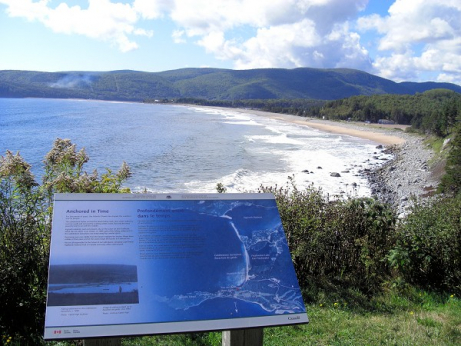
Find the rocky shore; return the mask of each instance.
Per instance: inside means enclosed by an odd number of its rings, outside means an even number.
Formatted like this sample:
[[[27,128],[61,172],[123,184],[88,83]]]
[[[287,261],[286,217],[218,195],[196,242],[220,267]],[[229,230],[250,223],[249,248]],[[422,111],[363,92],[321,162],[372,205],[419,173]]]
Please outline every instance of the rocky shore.
[[[368,179],[373,197],[392,206],[400,218],[404,217],[408,212],[414,197],[420,198],[430,196],[434,193],[439,183],[443,168],[443,164],[433,168],[432,160],[435,153],[425,144],[423,136],[405,132],[406,125],[383,125],[346,122],[334,122],[315,119],[307,119],[306,125],[331,132],[342,133],[372,140],[378,142],[374,158],[385,162],[374,169],[364,169],[359,172]],[[390,155],[392,159],[387,159]]]
[[[422,137],[401,132],[397,134],[405,140],[404,144],[393,146],[383,147],[383,152],[392,154],[394,158],[377,169],[362,173],[368,177],[372,192],[372,195],[381,201],[391,204],[396,211],[399,217],[403,217],[408,213],[408,209],[412,202],[412,197],[426,197],[431,195],[438,186],[440,175],[431,168],[430,162],[434,155],[433,151],[425,146]],[[391,133],[397,136],[396,131]]]
[[[435,192],[440,180],[443,164],[433,168],[432,160],[435,153],[425,144],[423,136],[405,132],[406,126],[392,125],[379,126],[374,124],[366,125],[361,123],[341,122],[325,122],[333,126],[340,127],[344,130],[331,130],[342,134],[348,129],[348,134],[377,141],[383,143],[376,146],[375,158],[380,159],[391,154],[392,159],[388,160],[374,169],[365,169],[359,172],[368,179],[373,196],[379,200],[392,205],[399,217],[404,217],[408,212],[414,197],[420,198],[430,196]],[[315,125],[322,121],[309,119],[310,125],[315,121]]]

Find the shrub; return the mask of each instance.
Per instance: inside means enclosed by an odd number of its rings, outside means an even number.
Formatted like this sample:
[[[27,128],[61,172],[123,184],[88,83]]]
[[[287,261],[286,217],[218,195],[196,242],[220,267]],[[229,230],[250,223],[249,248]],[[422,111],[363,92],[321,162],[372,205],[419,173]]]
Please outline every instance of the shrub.
[[[387,278],[390,272],[386,257],[394,243],[395,215],[388,206],[369,198],[362,198],[329,202],[323,195],[321,191],[311,188],[304,190],[298,190],[292,180],[291,186],[283,187],[262,187],[260,191],[273,193],[275,196],[299,281],[302,288],[307,288],[312,284],[341,285],[357,289],[364,293],[369,294],[380,289],[381,285]]]
[[[330,205],[326,226],[327,230],[326,234],[330,240],[331,247],[328,262],[332,272],[340,273],[342,280],[365,293],[375,293],[387,279],[390,273],[390,268],[386,259],[389,251],[393,248],[395,237],[396,216],[389,206],[370,198],[357,198],[349,200],[339,201]]]
[[[0,332],[4,335],[12,336],[15,340],[19,338],[33,344],[39,344],[41,331],[43,330],[45,305],[50,225],[45,215],[46,207],[33,176],[30,172],[30,166],[19,156],[7,151],[5,157],[0,157],[0,298],[2,305],[0,316]]]
[[[440,197],[427,204],[417,203],[412,207],[411,213],[398,229],[398,237],[395,249],[391,251],[390,258],[392,265],[400,270],[406,281],[424,288],[461,293],[461,194],[454,198]]]
[[[130,175],[129,167],[124,163],[119,171],[114,174],[109,170],[100,177],[96,171],[89,175],[83,169],[84,164],[89,160],[83,149],[76,153],[75,146],[68,140],[57,139],[53,147],[44,160],[45,172],[42,185],[38,184],[30,171],[31,167],[19,154],[14,155],[9,150],[4,157],[0,157],[0,299],[2,306],[0,313],[0,333],[9,337],[21,344],[37,345],[43,342],[42,337],[43,332],[51,223],[53,193],[60,192],[123,192],[122,184]]]
[[[106,173],[99,176],[96,170],[89,174],[83,170],[84,164],[88,162],[89,158],[83,149],[77,152],[76,147],[69,139],[57,139],[54,143],[54,145],[43,161],[44,165],[43,190],[50,196],[56,192],[67,193],[107,193],[128,192],[128,189],[122,189],[122,183],[132,175],[128,166],[125,162],[117,173],[113,174],[110,169],[106,169]]]

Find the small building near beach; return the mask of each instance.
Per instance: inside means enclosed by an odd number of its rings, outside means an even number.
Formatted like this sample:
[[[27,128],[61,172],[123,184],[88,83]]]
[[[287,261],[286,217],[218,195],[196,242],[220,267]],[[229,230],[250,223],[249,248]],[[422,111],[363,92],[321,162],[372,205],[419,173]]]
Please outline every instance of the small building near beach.
[[[391,120],[383,119],[379,119],[378,122],[378,124],[386,124],[390,125],[395,124],[395,122]]]

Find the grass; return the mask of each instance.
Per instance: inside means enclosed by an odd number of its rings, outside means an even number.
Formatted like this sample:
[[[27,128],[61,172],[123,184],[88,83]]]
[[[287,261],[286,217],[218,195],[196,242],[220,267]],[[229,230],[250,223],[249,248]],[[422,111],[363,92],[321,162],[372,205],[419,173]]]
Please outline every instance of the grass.
[[[306,325],[264,328],[264,346],[328,345],[461,345],[461,301],[458,297],[425,292],[411,288],[407,290],[398,294],[391,292],[370,299],[366,306],[361,306],[354,303],[350,305],[345,301],[325,301],[321,303],[314,303],[306,305],[310,323]],[[126,338],[121,341],[123,346],[144,346],[151,345],[174,346],[184,345],[197,346],[207,345],[214,346],[221,345],[221,332],[184,334],[134,338]]]
[[[430,146],[434,153],[441,154],[444,141],[442,138],[436,137],[433,137],[429,138],[425,141],[428,146]]]
[[[430,167],[432,174],[433,178],[440,182],[441,177],[445,174],[445,167],[446,161],[449,151],[443,148],[444,139],[434,136],[429,136],[424,141],[425,145],[433,151],[434,155],[428,163]]]
[[[366,299],[357,292],[335,292],[331,294],[316,294],[316,301],[306,305],[307,312],[310,322],[306,325],[300,325],[264,328],[264,346],[347,345],[450,345],[461,345],[461,298],[454,295],[427,292],[405,284],[396,285],[384,293]],[[210,332],[123,338],[122,346],[149,346],[153,345],[170,346],[221,346],[221,332]],[[46,343],[55,346],[81,346],[83,342],[79,341],[63,341]],[[19,345],[15,340],[4,340],[0,344]]]
[[[411,289],[407,292],[399,294],[391,293],[372,298],[366,308],[359,306],[350,307],[346,302],[334,302],[308,305],[307,307],[310,324],[299,327],[291,327],[269,328],[265,330],[265,345],[397,345],[461,345],[461,300],[455,297],[432,294],[422,291]]]
[[[292,327],[293,332],[287,333],[284,329],[288,328],[267,329],[265,335],[265,345],[394,345],[459,345],[461,341],[460,314],[451,310],[439,309],[432,311],[427,311],[420,309],[403,310],[395,313],[358,313],[342,308],[321,308],[311,306],[309,310],[311,324],[300,328]],[[461,308],[458,303],[457,309]]]

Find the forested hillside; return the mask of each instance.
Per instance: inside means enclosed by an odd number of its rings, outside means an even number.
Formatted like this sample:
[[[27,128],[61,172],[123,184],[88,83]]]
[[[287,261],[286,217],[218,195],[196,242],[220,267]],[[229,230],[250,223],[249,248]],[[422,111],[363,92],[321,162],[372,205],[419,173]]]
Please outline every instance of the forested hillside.
[[[346,120],[378,122],[379,119],[384,119],[391,120],[398,124],[411,124],[416,128],[442,135],[445,130],[455,122],[456,115],[461,109],[461,94],[456,92],[444,89],[435,89],[422,93],[418,93],[414,95],[388,95],[358,96],[327,102],[321,106],[308,108],[303,115],[324,117],[333,120]]]
[[[91,72],[64,72],[0,71],[0,97],[24,97],[73,98],[128,101],[161,100],[175,100],[179,98],[195,98],[207,100],[222,100],[229,101],[255,99],[300,99],[333,100],[359,95],[394,94],[413,94],[436,88],[444,88],[461,93],[461,86],[448,83],[398,83],[360,71],[351,69],[316,69],[312,68],[235,70],[202,68],[190,68],[155,73],[131,71]]]

